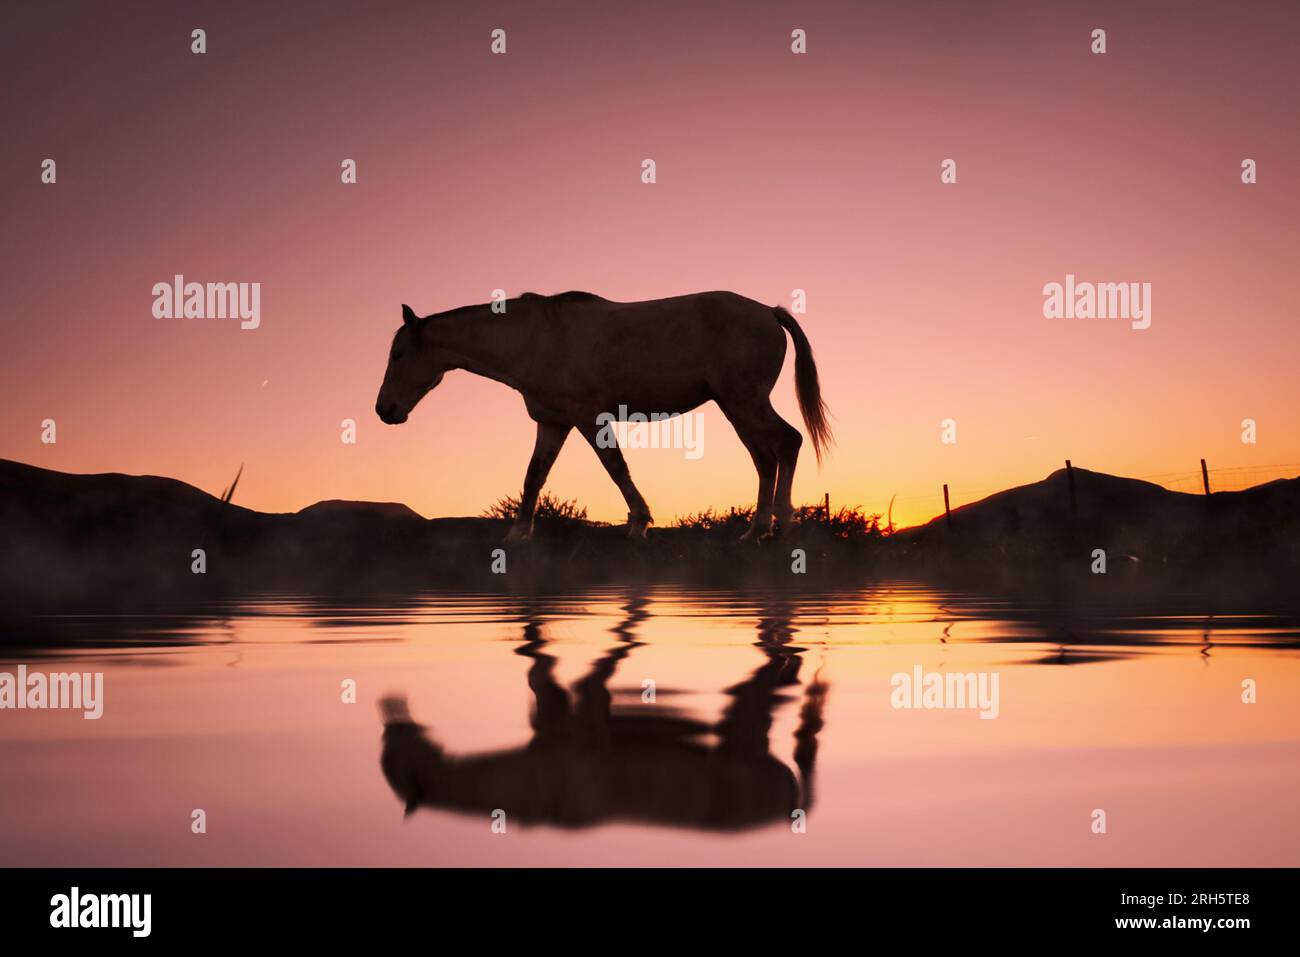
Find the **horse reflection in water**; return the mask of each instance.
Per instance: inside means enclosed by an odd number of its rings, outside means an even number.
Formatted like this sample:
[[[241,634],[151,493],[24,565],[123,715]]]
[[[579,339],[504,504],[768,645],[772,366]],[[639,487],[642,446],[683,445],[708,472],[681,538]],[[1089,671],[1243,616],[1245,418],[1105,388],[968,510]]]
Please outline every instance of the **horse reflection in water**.
[[[792,699],[782,690],[798,687],[803,648],[793,645],[789,612],[781,607],[760,621],[757,643],[767,660],[746,680],[728,689],[729,705],[717,723],[702,722],[659,703],[630,708],[615,705],[607,685],[621,662],[642,644],[634,635],[636,624],[646,617],[644,599],[629,602],[624,621],[612,630],[619,639],[568,692],[554,680],[556,657],[546,653],[540,622],[527,618],[518,653],[532,660],[527,682],[535,698],[532,739],[520,748],[476,755],[450,756],[411,717],[405,698],[389,697],[381,704],[385,724],[381,766],[390,787],[405,801],[407,814],[422,806],[487,816],[502,808],[511,822],[578,828],[614,822],[678,826],[732,832],[791,820],[794,810],[811,808],[813,768],[828,686],[816,675],[805,688],[793,753],[798,774],[770,752],[769,737],[775,707]]]

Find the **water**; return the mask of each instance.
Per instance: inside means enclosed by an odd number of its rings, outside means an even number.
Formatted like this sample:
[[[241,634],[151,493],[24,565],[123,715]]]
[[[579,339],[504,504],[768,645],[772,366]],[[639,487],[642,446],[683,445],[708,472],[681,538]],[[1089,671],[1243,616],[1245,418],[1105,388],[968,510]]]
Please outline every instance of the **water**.
[[[111,865],[1297,865],[1300,845],[1294,802],[1300,780],[1300,628],[1295,620],[1264,615],[1207,616],[1192,609],[1070,615],[908,582],[808,597],[676,588],[610,589],[542,598],[437,593],[382,603],[345,603],[266,595],[179,616],[54,617],[6,639],[0,670],[103,671],[105,716],[96,722],[69,711],[0,711],[0,865]],[[900,710],[891,706],[891,677],[929,671],[997,675],[999,716],[990,720],[969,709]],[[1241,702],[1245,679],[1256,682],[1258,704]],[[206,812],[206,834],[191,833],[193,810]],[[1106,811],[1106,834],[1091,831],[1095,809]],[[356,704],[342,701],[346,680],[356,682]],[[492,828],[497,809],[504,812],[504,834]],[[382,703],[393,725],[385,736]]]

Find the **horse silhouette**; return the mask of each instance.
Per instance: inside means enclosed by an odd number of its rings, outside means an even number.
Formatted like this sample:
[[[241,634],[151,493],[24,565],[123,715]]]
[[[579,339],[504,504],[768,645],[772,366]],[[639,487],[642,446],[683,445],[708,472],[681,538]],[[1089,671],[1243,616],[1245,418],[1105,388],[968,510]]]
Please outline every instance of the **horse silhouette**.
[[[802,648],[791,645],[788,615],[761,621],[758,645],[767,659],[748,679],[726,691],[732,701],[716,724],[697,720],[661,703],[616,708],[607,685],[619,665],[640,644],[631,631],[645,604],[634,600],[625,623],[614,630],[620,638],[573,687],[572,695],[554,680],[555,657],[546,653],[539,622],[527,620],[518,653],[532,660],[527,679],[535,700],[532,739],[522,747],[490,753],[450,756],[411,718],[405,697],[388,697],[380,704],[385,724],[380,766],[391,788],[405,803],[408,816],[420,805],[487,817],[500,808],[511,822],[579,828],[610,822],[673,825],[705,830],[732,831],[791,821],[793,812],[811,809],[813,770],[827,687],[818,677],[808,685],[795,738],[794,760],[799,776],[771,753],[768,738],[775,706],[788,699],[780,689],[798,685]]]
[[[529,539],[539,492],[570,431],[576,429],[592,447],[628,505],[628,536],[641,539],[653,520],[616,443],[600,438],[606,422],[623,408],[647,417],[687,413],[711,399],[718,404],[751,456],[759,478],[757,507],[742,540],[756,540],[770,533],[774,520],[787,527],[794,512],[790,493],[803,436],[771,406],[770,395],[784,363],[787,331],[794,342],[796,395],[819,462],[831,438],[812,351],[806,336],[790,313],[729,292],[711,292],[643,302],[614,302],[588,293],[570,292],[550,297],[529,293],[505,302],[505,313],[492,312],[492,304],[463,307],[421,318],[403,304],[403,324],[394,337],[376,405],[377,416],[388,425],[404,423],[415,405],[453,369],[462,369],[503,383],[522,393],[529,416],[537,423],[536,440],[510,539]]]

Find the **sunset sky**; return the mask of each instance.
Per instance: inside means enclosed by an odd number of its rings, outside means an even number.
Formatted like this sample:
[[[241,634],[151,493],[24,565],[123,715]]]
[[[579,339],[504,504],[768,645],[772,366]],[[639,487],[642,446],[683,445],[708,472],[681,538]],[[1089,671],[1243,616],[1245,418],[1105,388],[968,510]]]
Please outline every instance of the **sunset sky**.
[[[885,510],[896,493],[895,522],[923,521],[941,509],[944,481],[956,500],[1041,478],[1064,463],[1135,476],[1265,466],[1300,462],[1296,253],[1300,203],[1300,8],[1294,3],[652,3],[309,4],[228,3],[10,4],[0,12],[0,50],[7,65],[0,172],[3,252],[0,456],[58,470],[168,475],[218,493],[244,463],[236,503],[287,512],[329,497],[404,502],[426,516],[475,514],[521,486],[534,434],[518,393],[463,372],[451,373],[400,428],[381,424],[374,403],[402,302],[425,314],[519,292],[579,289],[626,301],[721,288],[787,307],[794,288],[808,291],[802,323],[816,354],[838,444],[820,473],[806,443],[794,496]],[[705,508],[752,503],[757,480],[746,452],[718,410],[706,405],[703,457],[668,449],[629,452],[631,471],[659,523]],[[1042,287],[1070,273],[1085,281],[1152,283],[1152,327],[1138,332],[1122,320],[1044,319]],[[235,321],[154,318],[152,287],[181,273],[190,281],[261,282],[261,328],[243,331]],[[627,509],[588,447],[572,435],[546,487],[618,521]],[[772,401],[798,426],[790,352]],[[508,54],[490,54],[490,31],[507,30]],[[807,30],[808,54],[790,53],[792,29]],[[1258,421],[1258,444],[1241,443],[1242,419]],[[956,419],[958,443],[940,443],[940,422]],[[191,54],[192,29],[207,30],[207,54]],[[357,160],[357,184],[339,182],[343,159]],[[339,441],[344,418],[359,423],[355,446]],[[1090,52],[1092,29],[1107,30],[1107,53]],[[940,183],[940,163],[956,160],[958,183]],[[57,444],[41,444],[42,420],[57,421]],[[1244,158],[1258,163],[1258,184],[1241,183]],[[656,160],[658,182],[641,183],[642,159]],[[41,183],[43,159],[57,161],[57,183]]]

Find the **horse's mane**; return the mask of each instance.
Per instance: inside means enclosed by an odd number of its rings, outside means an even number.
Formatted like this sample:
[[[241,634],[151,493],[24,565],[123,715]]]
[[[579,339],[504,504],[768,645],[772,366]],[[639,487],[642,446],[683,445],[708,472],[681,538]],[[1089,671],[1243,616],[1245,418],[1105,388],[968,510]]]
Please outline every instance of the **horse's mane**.
[[[557,304],[569,302],[602,301],[603,297],[583,291],[572,290],[562,293],[550,295],[545,295],[529,292],[522,293],[519,299],[546,299]]]
[[[553,316],[556,308],[570,303],[607,301],[602,297],[588,292],[572,290],[563,293],[546,295],[530,292],[524,292],[518,297],[519,301],[540,301],[544,314],[549,317]],[[484,307],[483,305],[466,305],[430,315],[419,320],[419,327],[421,335],[429,321],[435,318],[445,319],[449,318],[466,317],[478,314]]]
[[[518,298],[522,301],[542,301],[538,304],[542,307],[544,315],[549,318],[554,317],[557,308],[570,303],[595,302],[605,301],[603,297],[583,291],[572,290],[563,293],[548,295],[526,292]]]

